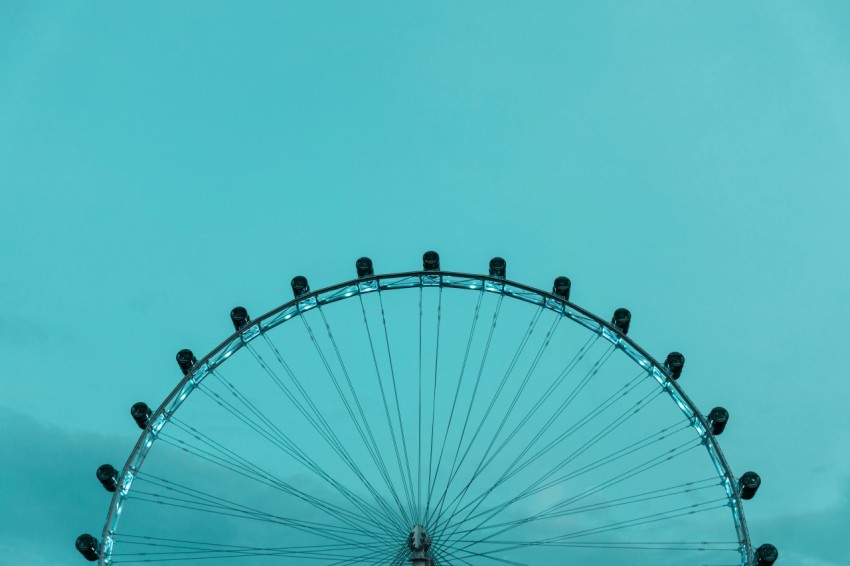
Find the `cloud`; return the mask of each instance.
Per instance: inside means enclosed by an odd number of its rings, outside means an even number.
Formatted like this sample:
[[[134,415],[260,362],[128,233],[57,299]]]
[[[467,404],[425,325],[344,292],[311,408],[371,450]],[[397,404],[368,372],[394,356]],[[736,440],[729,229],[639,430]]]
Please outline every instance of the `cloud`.
[[[89,532],[99,537],[111,495],[103,489],[95,478],[95,470],[102,463],[111,462],[120,466],[132,446],[133,438],[74,432],[61,428],[44,425],[33,418],[0,408],[0,463],[0,498],[4,511],[0,516],[0,556],[10,564],[49,565],[78,563],[82,559],[73,547],[78,534]]]
[[[5,342],[11,342],[19,345],[34,346],[42,346],[46,343],[68,338],[73,339],[72,336],[59,335],[59,331],[31,317],[0,315],[0,338]]]
[[[74,539],[84,531],[99,537],[111,496],[95,481],[94,472],[98,465],[109,462],[120,468],[135,442],[134,434],[119,435],[86,433],[48,425],[6,409],[0,409],[0,463],[0,498],[4,511],[0,516],[0,554],[7,563],[40,566],[84,563],[73,547]],[[771,542],[780,549],[781,563],[805,566],[841,566],[850,563],[850,548],[846,543],[846,525],[850,524],[850,478],[848,478],[835,506],[821,511],[758,520],[751,525],[759,532],[754,543]]]
[[[850,564],[850,547],[847,543],[847,527],[850,523],[850,477],[845,482],[845,488],[836,501],[836,506],[821,511],[784,516],[766,520],[759,520],[758,532],[769,534],[769,541],[780,550],[780,563],[804,566],[842,566]],[[762,543],[754,541],[756,546]]]

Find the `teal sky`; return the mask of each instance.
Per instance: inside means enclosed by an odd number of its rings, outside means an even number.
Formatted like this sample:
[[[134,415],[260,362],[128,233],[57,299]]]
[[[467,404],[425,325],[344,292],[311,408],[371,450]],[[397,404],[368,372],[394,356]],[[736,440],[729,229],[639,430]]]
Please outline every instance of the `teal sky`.
[[[426,248],[440,251],[445,269],[484,273],[490,256],[504,256],[512,279],[546,289],[560,273],[573,279],[573,301],[603,317],[622,305],[634,313],[631,336],[657,358],[677,348],[689,358],[683,387],[700,406],[726,405],[733,417],[721,443],[735,471],[759,470],[765,485],[747,509],[753,541],[777,544],[785,564],[820,566],[850,563],[841,527],[850,521],[850,447],[845,404],[850,392],[846,346],[850,181],[850,6],[845,2],[780,2],[296,3],[150,2],[133,8],[117,3],[0,1],[0,287],[4,300],[0,323],[0,457],[1,551],[18,564],[75,564],[72,541],[81,531],[99,532],[108,505],[92,474],[101,461],[123,462],[137,436],[126,409],[140,398],[155,406],[178,381],[173,352],[187,346],[204,353],[230,333],[227,311],[241,302],[258,315],[288,300],[290,277],[304,273],[315,289],[352,277],[355,258],[369,254],[380,273],[416,269]]]

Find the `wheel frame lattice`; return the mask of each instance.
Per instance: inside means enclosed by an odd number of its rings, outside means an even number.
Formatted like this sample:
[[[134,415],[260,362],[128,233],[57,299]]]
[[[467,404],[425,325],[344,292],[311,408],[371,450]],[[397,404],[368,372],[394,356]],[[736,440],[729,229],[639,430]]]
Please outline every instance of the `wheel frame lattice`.
[[[150,417],[121,472],[117,488],[114,492],[102,534],[99,556],[99,564],[108,566],[122,510],[136,475],[157,438],[160,431],[189,395],[212,371],[245,345],[262,334],[318,306],[329,304],[361,294],[424,287],[441,287],[474,290],[496,293],[540,306],[560,314],[604,337],[650,374],[674,401],[699,435],[722,482],[728,498],[740,547],[742,564],[749,565],[753,563],[754,556],[737,481],[714,436],[707,418],[697,409],[666,368],[628,337],[611,324],[560,296],[497,276],[477,275],[450,271],[429,270],[376,275],[370,274],[315,291],[309,291],[251,321],[235,332],[194,365]]]

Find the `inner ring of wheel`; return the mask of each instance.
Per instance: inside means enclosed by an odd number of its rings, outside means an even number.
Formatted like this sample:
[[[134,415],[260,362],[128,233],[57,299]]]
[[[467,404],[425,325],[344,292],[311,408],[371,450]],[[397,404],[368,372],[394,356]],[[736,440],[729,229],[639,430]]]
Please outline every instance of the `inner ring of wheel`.
[[[722,479],[732,510],[733,520],[747,565],[752,562],[753,554],[742,503],[732,471],[710,429],[708,422],[662,365],[628,337],[604,320],[559,296],[503,278],[446,271],[415,271],[392,274],[366,276],[307,293],[264,314],[233,334],[195,364],[151,416],[122,470],[119,487],[113,495],[103,532],[99,564],[109,564],[114,540],[123,507],[135,477],[163,426],[204,378],[234,353],[261,334],[311,309],[366,293],[423,287],[442,287],[496,293],[545,308],[568,318],[607,339],[648,372],[674,401],[701,437],[718,474]]]

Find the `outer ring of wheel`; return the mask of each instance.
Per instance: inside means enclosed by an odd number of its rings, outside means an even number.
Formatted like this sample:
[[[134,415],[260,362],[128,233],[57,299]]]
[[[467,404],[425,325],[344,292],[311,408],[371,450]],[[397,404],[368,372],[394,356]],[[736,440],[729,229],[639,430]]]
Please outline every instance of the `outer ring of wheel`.
[[[264,314],[233,334],[196,363],[152,415],[122,469],[118,487],[113,495],[101,538],[98,565],[109,565],[116,531],[123,507],[135,476],[162,428],[191,392],[207,375],[243,346],[261,334],[313,308],[365,293],[422,287],[445,287],[499,293],[512,298],[535,304],[561,314],[599,334],[621,349],[652,376],[674,401],[701,437],[727,493],[741,549],[742,564],[750,566],[754,558],[742,502],[735,478],[705,417],[696,407],[664,367],[631,339],[603,319],[556,295],[503,278],[446,271],[415,271],[382,275],[366,276],[307,293]]]

